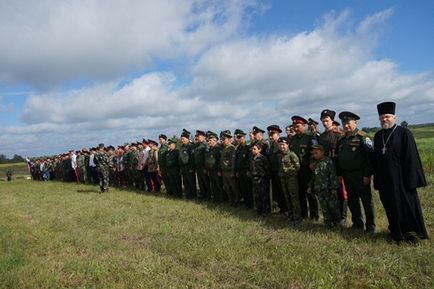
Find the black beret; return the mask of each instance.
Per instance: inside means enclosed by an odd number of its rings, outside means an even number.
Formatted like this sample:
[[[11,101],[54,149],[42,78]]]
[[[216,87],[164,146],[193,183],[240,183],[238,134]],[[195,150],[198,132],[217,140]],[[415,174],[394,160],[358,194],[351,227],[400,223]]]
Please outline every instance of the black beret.
[[[161,138],[165,140],[167,140],[167,136],[165,134],[161,134],[160,133],[159,138]]]

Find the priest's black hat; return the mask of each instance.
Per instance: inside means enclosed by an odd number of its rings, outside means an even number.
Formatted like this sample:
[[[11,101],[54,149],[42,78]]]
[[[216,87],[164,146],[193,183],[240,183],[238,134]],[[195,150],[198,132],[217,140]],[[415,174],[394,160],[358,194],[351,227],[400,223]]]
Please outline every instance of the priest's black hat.
[[[396,103],[392,102],[384,102],[377,105],[378,116],[379,115],[380,116],[384,114],[390,114],[395,115]]]

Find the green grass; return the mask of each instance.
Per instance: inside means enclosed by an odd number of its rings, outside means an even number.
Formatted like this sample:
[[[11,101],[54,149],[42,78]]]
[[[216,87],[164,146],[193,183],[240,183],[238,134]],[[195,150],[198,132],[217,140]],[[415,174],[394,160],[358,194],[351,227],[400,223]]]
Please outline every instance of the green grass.
[[[390,243],[385,239],[386,221],[383,210],[375,193],[378,233],[372,237],[346,230],[327,231],[321,224],[305,223],[297,227],[292,226],[283,217],[273,216],[267,219],[260,219],[251,211],[220,206],[177,200],[113,189],[107,194],[99,194],[96,187],[52,182],[36,182],[22,180],[11,182],[1,182],[0,188],[0,288],[234,288],[433,288],[434,247],[431,239],[418,246],[398,246]],[[434,200],[431,187],[419,191],[430,236],[434,229]]]
[[[14,163],[12,164],[0,164],[0,181],[6,179],[6,173],[8,169],[11,169],[13,173],[13,178],[23,178],[23,176],[28,175],[29,175],[29,172],[26,163]]]
[[[0,288],[219,288],[428,288],[434,288],[434,248],[432,240],[423,241],[417,246],[405,245],[397,246],[386,239],[387,221],[377,193],[373,192],[376,209],[377,234],[370,236],[348,230],[326,230],[323,225],[307,222],[295,227],[279,216],[272,216],[266,219],[258,218],[254,212],[225,206],[170,199],[162,196],[144,195],[112,188],[108,194],[99,194],[96,187],[66,183],[18,180],[10,182],[0,182]],[[415,133],[421,157],[429,183],[428,187],[418,190],[429,235],[434,237],[434,198],[432,194],[434,177],[434,139],[427,130]],[[16,176],[27,174],[25,164],[12,165]],[[9,165],[0,165],[0,173],[4,173]]]

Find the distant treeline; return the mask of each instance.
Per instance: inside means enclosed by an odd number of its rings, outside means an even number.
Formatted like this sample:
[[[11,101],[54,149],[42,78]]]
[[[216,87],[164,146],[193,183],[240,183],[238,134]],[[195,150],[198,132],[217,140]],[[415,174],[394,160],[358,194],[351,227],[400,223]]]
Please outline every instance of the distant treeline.
[[[27,161],[21,156],[16,154],[10,159],[8,159],[5,155],[1,154],[0,155],[0,164],[4,164],[19,163]]]

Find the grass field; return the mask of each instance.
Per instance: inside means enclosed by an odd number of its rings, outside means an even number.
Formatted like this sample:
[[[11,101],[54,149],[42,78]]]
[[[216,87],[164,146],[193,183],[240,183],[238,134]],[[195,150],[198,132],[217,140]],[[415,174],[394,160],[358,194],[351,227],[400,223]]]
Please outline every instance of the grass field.
[[[306,222],[295,227],[282,217],[258,218],[254,212],[217,205],[170,199],[162,196],[146,195],[115,189],[106,194],[99,194],[96,187],[91,186],[53,182],[34,182],[20,179],[12,182],[0,181],[0,288],[368,288],[434,288],[434,248],[432,239],[415,246],[405,245],[398,246],[388,242],[386,236],[387,223],[377,192],[373,192],[376,208],[377,234],[370,236],[348,230],[326,230],[322,224]],[[434,236],[434,209],[432,161],[434,138],[420,137],[418,143],[430,185],[419,192],[429,235]]]

